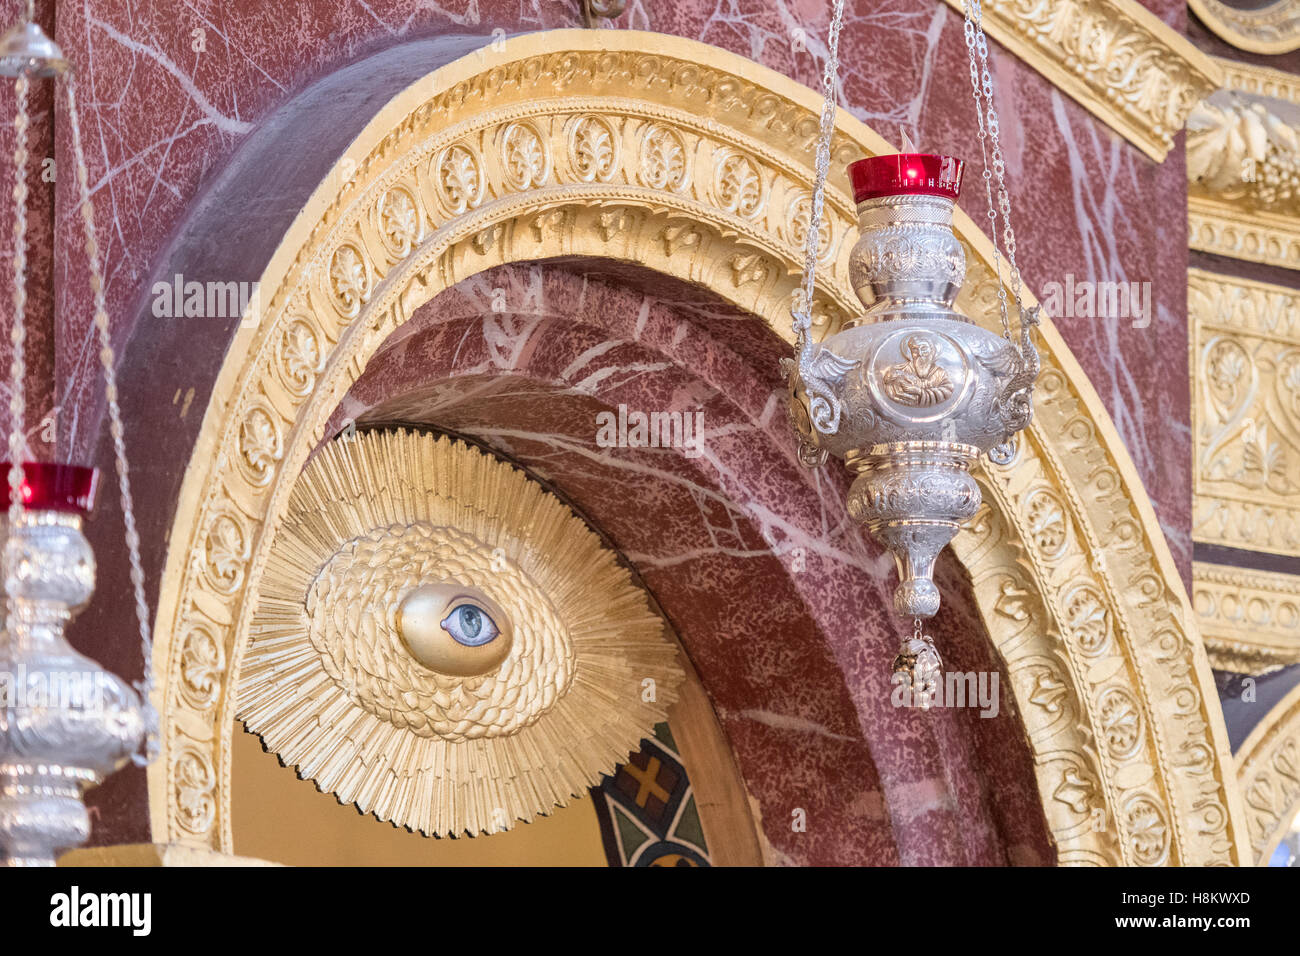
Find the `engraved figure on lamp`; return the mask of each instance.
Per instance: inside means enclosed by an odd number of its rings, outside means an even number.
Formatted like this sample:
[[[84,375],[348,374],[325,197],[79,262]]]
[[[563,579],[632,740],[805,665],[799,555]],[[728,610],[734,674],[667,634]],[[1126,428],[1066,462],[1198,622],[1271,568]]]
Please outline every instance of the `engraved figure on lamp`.
[[[897,403],[921,407],[929,407],[946,400],[953,394],[954,386],[946,371],[936,362],[937,352],[935,344],[925,336],[909,336],[902,347],[906,360],[889,368],[882,377],[886,394]]]
[[[867,311],[818,345],[806,343],[797,360],[788,363],[791,419],[801,437],[801,460],[816,465],[832,454],[857,474],[848,502],[849,512],[895,555],[900,579],[894,607],[908,617],[929,617],[939,609],[939,594],[930,578],[937,555],[978,508],[981,496],[969,470],[979,456],[1006,442],[1029,422],[1039,360],[1031,338],[1037,310],[1024,310],[1018,343],[981,327],[953,307],[966,272],[964,252],[951,227],[963,163],[951,157],[910,153],[869,158],[849,166],[858,208],[860,236],[850,256],[851,280]]]

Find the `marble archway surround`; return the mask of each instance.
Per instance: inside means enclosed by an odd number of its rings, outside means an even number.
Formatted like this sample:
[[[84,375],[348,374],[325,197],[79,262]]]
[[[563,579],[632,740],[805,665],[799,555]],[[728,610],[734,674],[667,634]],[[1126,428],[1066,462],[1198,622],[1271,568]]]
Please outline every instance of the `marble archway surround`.
[[[629,261],[702,286],[761,318],[786,339],[805,232],[819,101],[809,89],[736,55],[681,38],[635,32],[565,30],[499,41],[441,67],[391,99],[354,140],[285,233],[262,276],[260,294],[226,354],[182,485],[160,591],[155,652],[164,749],[148,773],[154,841],[231,850],[229,777],[234,687],[261,571],[293,483],[339,402],[384,340],[436,293],[488,268],[511,262],[585,255]],[[983,621],[1007,668],[1033,755],[1043,807],[1063,863],[1199,865],[1249,863],[1242,811],[1212,679],[1181,581],[1136,471],[1097,395],[1051,324],[1042,329],[1044,360],[1033,423],[1010,466],[984,470],[986,508],[954,546],[971,576]],[[825,265],[815,310],[820,334],[833,331],[856,304],[846,267],[854,220],[841,171],[828,193]],[[967,310],[995,322],[991,245],[966,216],[958,216],[970,263]],[[831,166],[890,148],[877,134],[840,113]]]

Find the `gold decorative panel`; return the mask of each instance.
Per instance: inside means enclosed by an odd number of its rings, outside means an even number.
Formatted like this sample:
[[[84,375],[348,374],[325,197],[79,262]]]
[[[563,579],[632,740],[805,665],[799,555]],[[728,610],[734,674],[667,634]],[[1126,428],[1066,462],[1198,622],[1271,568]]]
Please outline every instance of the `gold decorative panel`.
[[[986,32],[1156,161],[1163,161],[1192,107],[1221,84],[1222,75],[1215,62],[1135,0],[983,0],[983,24]],[[960,14],[963,0],[947,0]]]
[[[1300,661],[1300,576],[1198,562],[1193,564],[1193,602],[1211,664],[1216,669],[1242,674],[1259,675]]]
[[[564,504],[519,470],[461,442],[400,430],[344,435],[315,455],[292,489],[286,517],[269,556],[239,683],[237,714],[280,758],[345,803],[426,835],[496,833],[569,802],[614,769],[667,714],[683,675],[661,622],[612,551]]]
[[[1226,86],[1195,106],[1187,120],[1187,165],[1189,208],[1189,246],[1193,249],[1300,270],[1300,77],[1270,69],[1222,60]]]
[[[1283,287],[1190,269],[1188,299],[1194,394],[1192,421],[1194,435],[1193,534],[1196,541],[1280,554],[1300,555],[1300,293]]]

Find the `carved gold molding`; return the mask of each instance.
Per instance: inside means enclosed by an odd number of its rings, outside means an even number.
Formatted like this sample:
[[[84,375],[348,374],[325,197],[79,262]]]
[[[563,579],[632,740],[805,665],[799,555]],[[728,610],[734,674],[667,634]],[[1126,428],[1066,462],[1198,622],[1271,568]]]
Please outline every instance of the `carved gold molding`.
[[[1300,686],[1296,686],[1280,701],[1251,732],[1237,754],[1239,788],[1243,794],[1251,850],[1257,865],[1265,865],[1300,810]]]
[[[1196,541],[1288,555],[1300,555],[1300,292],[1279,286],[1189,269],[1188,304],[1194,390],[1192,419],[1194,449],[1193,490],[1193,536]]]
[[[210,400],[177,506],[161,593],[155,663],[163,676],[164,756],[149,769],[154,833],[187,844],[230,847],[229,782],[232,699],[264,570],[292,485],[342,397],[384,339],[424,303],[459,280],[501,263],[569,256],[616,258],[703,285],[760,318],[789,341],[792,298],[798,283],[820,103],[813,91],[730,53],[680,38],[625,31],[558,31],[518,37],[444,66],[389,101],[337,162],[352,176],[328,176],[281,244],[262,277],[259,312],[237,330]],[[1067,712],[1071,725],[1066,736],[1031,735],[1048,820],[1068,862],[1159,864],[1237,863],[1246,860],[1222,719],[1190,605],[1138,474],[1095,392],[1051,324],[1041,328],[1044,355],[1036,422],[1019,447],[1017,468],[990,473],[990,498],[1007,533],[976,552],[962,543],[990,632],[1005,655],[1033,640],[1051,664],[1044,683],[1017,683],[1016,701],[1030,728]],[[843,171],[845,160],[890,149],[878,135],[841,112],[833,152],[818,330],[836,329],[854,304],[847,262],[854,216]],[[957,220],[975,282],[963,306],[997,326],[991,244],[963,213]]]
[[[1216,63],[1135,0],[983,0],[983,24],[986,32],[1157,162],[1163,160],[1193,106],[1220,85],[1223,77]],[[963,0],[945,0],[960,13]]]
[[[1261,97],[1267,97],[1300,104],[1300,75],[1240,61],[1215,57],[1215,61],[1223,72],[1222,88]]]
[[[1300,661],[1300,576],[1197,562],[1193,566],[1193,603],[1212,667],[1233,673],[1260,675]]]
[[[1216,0],[1188,0],[1188,4],[1202,22],[1218,36],[1237,48],[1252,52],[1270,54],[1284,53],[1300,48],[1300,0],[1275,0],[1257,9],[1246,10],[1237,8]]]
[[[1189,196],[1188,234],[1189,247],[1196,250],[1289,269],[1300,269],[1300,230],[1292,218],[1242,210],[1229,201]]]

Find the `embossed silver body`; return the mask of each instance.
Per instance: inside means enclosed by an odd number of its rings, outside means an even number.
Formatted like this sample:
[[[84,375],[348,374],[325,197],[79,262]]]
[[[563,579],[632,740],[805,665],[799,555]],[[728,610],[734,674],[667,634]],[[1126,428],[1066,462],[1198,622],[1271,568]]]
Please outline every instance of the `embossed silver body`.
[[[1023,314],[1021,340],[1017,344],[979,326],[953,308],[965,274],[965,255],[951,227],[954,200],[943,196],[913,195],[871,198],[858,205],[860,236],[850,258],[851,280],[868,310],[836,334],[805,349],[791,373],[791,417],[802,439],[801,459],[813,466],[834,455],[857,475],[848,502],[849,512],[895,555],[901,582],[895,594],[896,611],[910,617],[932,617],[941,603],[931,575],[938,553],[979,507],[980,493],[970,470],[978,456],[1008,441],[1030,421],[1032,387],[1038,371],[1038,356],[1030,336],[1037,310]]]
[[[140,745],[146,726],[140,699],[128,685],[70,647],[63,634],[67,622],[94,592],[95,562],[77,515],[28,509],[4,540],[5,587],[11,601],[5,631],[0,638],[0,851],[7,866],[52,866],[59,851],[85,842],[91,829],[82,794],[128,760]]]

